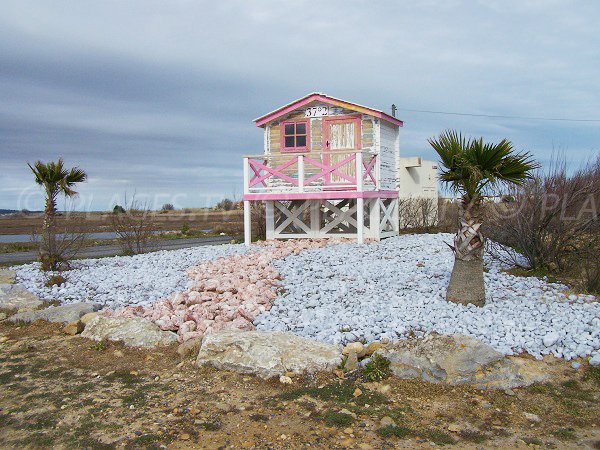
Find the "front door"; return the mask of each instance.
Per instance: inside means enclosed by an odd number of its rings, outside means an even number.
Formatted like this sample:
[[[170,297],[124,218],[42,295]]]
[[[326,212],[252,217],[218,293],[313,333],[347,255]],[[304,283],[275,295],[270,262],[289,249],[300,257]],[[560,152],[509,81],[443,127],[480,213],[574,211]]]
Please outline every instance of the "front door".
[[[325,164],[331,167],[340,164],[335,170],[327,174],[325,178],[325,183],[327,186],[350,187],[355,187],[356,183],[356,163],[353,155],[361,149],[360,138],[360,126],[361,122],[359,117],[333,117],[324,119],[323,147],[324,155],[323,159]]]

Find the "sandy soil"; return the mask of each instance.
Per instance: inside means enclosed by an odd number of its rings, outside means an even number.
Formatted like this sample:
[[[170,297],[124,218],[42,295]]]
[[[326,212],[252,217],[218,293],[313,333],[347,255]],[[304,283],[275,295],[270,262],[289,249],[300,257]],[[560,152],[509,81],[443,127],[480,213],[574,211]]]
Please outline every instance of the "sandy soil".
[[[223,448],[341,448],[364,449],[456,447],[461,448],[600,448],[600,371],[585,368],[575,371],[565,363],[560,380],[507,393],[445,386],[390,378],[380,383],[367,383],[360,380],[339,380],[333,375],[299,379],[288,385],[233,373],[195,368],[191,359],[181,360],[174,346],[152,350],[130,349],[114,343],[100,343],[64,335],[58,326],[41,323],[21,327],[0,322],[0,441],[3,448]],[[381,418],[386,417],[396,424],[382,429]],[[540,422],[528,420],[523,412],[539,415]],[[357,386],[363,393],[355,397]]]

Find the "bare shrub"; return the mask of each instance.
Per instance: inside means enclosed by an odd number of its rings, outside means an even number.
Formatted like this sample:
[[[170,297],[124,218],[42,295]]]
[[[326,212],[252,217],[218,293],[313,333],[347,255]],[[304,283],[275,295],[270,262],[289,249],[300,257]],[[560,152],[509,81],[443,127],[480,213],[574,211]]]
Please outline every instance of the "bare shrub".
[[[152,238],[157,229],[153,214],[148,204],[137,201],[134,197],[129,203],[125,200],[127,207],[125,212],[116,212],[111,215],[111,221],[112,229],[115,233],[124,254],[139,254],[152,250]]]
[[[266,240],[266,210],[264,202],[251,202],[251,217],[253,236],[257,239],[262,240]]]
[[[439,231],[451,233],[455,233],[458,225],[458,215],[459,209],[457,201],[453,201],[449,199],[444,199],[440,198],[438,201],[438,227]]]
[[[438,200],[433,198],[400,198],[398,201],[399,213],[400,229],[421,229],[428,230],[438,226]]]
[[[229,198],[225,198],[215,205],[215,209],[221,211],[231,211],[236,209],[240,209],[241,205],[241,203],[230,199]]]
[[[487,235],[501,245],[510,247],[520,252],[527,260],[532,269],[544,268],[553,271],[564,271],[573,267],[574,258],[587,264],[593,265],[598,255],[586,257],[587,251],[598,238],[598,213],[600,206],[600,156],[595,161],[580,169],[571,175],[567,172],[565,159],[555,159],[547,171],[536,175],[533,179],[522,186],[514,188],[508,193],[514,201],[496,204],[488,210]]]
[[[165,203],[167,204],[163,204],[161,208],[161,211],[164,212],[174,211],[175,209],[174,205],[170,203]]]

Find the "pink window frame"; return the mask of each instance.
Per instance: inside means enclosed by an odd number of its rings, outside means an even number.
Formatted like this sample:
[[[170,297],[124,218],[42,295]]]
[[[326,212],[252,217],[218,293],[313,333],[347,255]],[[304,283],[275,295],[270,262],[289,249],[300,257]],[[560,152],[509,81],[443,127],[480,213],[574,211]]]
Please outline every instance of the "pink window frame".
[[[281,143],[280,141],[281,148],[281,152],[285,153],[287,152],[291,153],[298,152],[310,152],[310,120],[306,119],[307,120],[293,120],[285,121],[281,122],[280,127]],[[306,128],[306,145],[301,147],[285,147],[285,124],[293,124],[295,125],[299,123],[304,123]],[[294,134],[294,136],[298,136],[298,134]]]

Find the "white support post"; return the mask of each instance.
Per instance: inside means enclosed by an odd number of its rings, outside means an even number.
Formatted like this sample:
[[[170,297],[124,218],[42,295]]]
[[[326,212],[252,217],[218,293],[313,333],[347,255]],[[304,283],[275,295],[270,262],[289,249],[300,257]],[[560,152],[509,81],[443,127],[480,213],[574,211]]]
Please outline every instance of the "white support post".
[[[246,246],[250,246],[251,242],[251,216],[250,201],[246,200],[244,202],[244,242]]]
[[[321,205],[320,200],[310,200],[310,222],[311,234],[313,238],[318,238],[323,236],[320,236],[321,213],[320,209]]]
[[[364,244],[364,198],[360,197],[357,200],[357,209],[356,213],[357,221],[357,240],[358,244]]]
[[[378,198],[371,199],[370,208],[369,226],[370,232],[371,237],[378,241],[381,239],[381,223],[380,225],[381,215],[380,210],[381,204],[381,200]]]
[[[399,219],[399,198],[397,198],[393,200],[394,204],[393,209],[393,215],[392,215],[394,223],[393,225],[393,229],[395,233],[395,235],[399,235],[399,226],[400,228]]]
[[[243,161],[243,179],[244,185],[243,190],[244,194],[250,193],[249,192],[249,158],[244,156]]]
[[[271,240],[275,239],[275,220],[274,205],[274,201],[265,201],[266,225],[266,239]]]
[[[298,184],[299,192],[304,192],[304,179],[305,175],[304,170],[304,155],[299,155],[298,158]]]
[[[361,151],[360,151],[356,153],[356,176],[357,192],[362,192],[363,190],[364,167],[363,166],[363,155]]]

